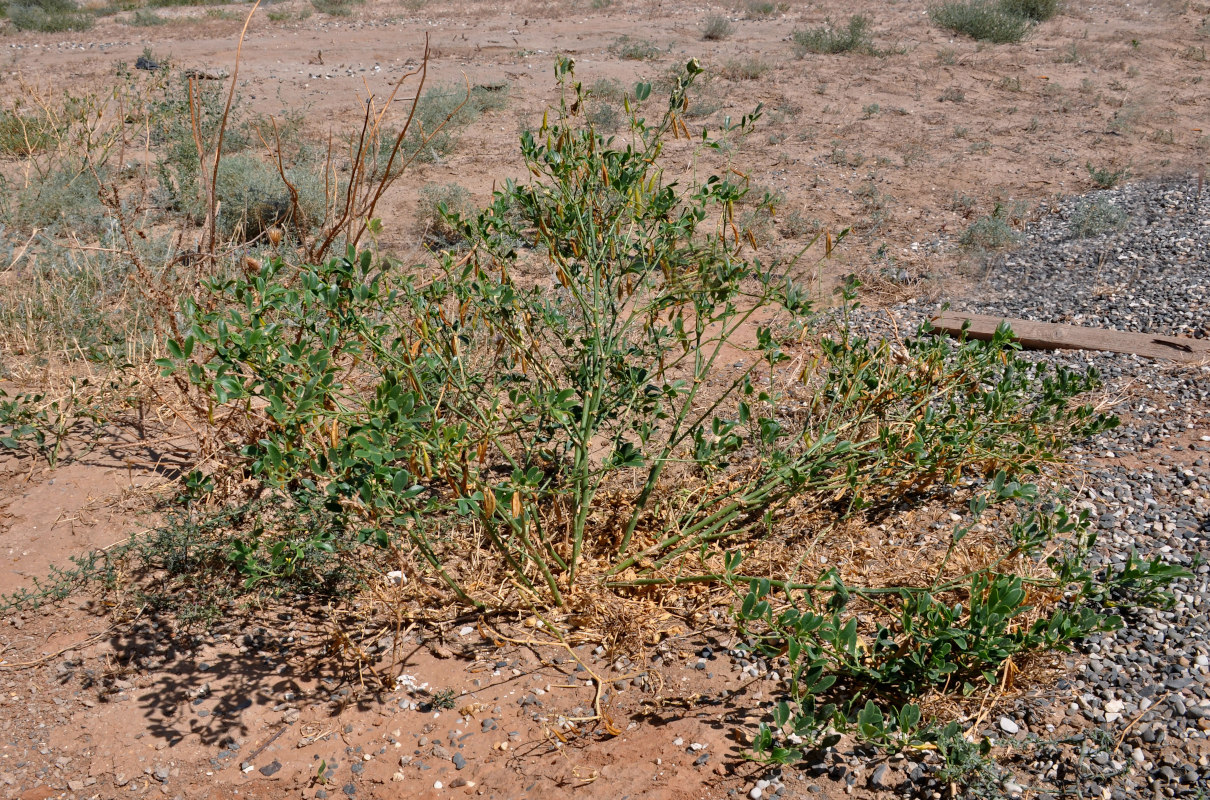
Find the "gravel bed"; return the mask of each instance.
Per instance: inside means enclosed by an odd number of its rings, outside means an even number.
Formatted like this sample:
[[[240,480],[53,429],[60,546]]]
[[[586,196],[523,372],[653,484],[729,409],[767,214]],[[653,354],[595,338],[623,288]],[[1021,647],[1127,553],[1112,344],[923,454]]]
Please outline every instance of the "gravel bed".
[[[1097,560],[1120,563],[1133,551],[1193,569],[1195,578],[1177,583],[1174,608],[1128,613],[1122,630],[1090,639],[1066,663],[1070,671],[1051,699],[1021,700],[1015,712],[986,722],[984,733],[1000,740],[1054,737],[1054,731],[1092,727],[1108,734],[1061,746],[1033,746],[1017,761],[1018,779],[1001,784],[1006,796],[1031,794],[1114,798],[1203,797],[1210,780],[1210,566],[1202,562],[1210,558],[1210,366],[1173,365],[1125,355],[1068,351],[1032,353],[1028,356],[1079,369],[1095,365],[1105,381],[1105,395],[1123,426],[1071,450],[1076,505],[1089,509],[1099,530]],[[1169,335],[1210,338],[1210,187],[1201,187],[1196,176],[1143,182],[1064,201],[1024,233],[1016,250],[993,260],[972,298],[949,298],[953,310]],[[904,794],[929,797],[935,789],[924,769],[919,782],[908,779]],[[920,304],[898,307],[908,318],[921,318]]]

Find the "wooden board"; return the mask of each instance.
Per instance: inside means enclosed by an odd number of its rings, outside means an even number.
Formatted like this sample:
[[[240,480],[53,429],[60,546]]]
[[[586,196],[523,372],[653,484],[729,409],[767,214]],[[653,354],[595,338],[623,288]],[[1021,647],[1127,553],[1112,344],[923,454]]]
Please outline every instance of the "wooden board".
[[[1133,354],[1150,358],[1187,362],[1199,362],[1210,363],[1210,340],[1158,335],[1039,322],[993,316],[948,312],[933,317],[931,321],[936,330],[958,337],[964,323],[969,320],[968,338],[990,340],[1001,322],[1007,322],[1012,329],[1015,340],[1028,349],[1078,349]]]

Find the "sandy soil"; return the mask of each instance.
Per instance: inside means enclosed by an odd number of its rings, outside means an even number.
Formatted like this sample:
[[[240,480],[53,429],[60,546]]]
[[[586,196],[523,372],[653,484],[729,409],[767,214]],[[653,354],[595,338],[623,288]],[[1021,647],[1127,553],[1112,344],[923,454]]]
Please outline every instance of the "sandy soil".
[[[756,80],[712,79],[721,108],[694,128],[765,105],[762,126],[734,153],[734,164],[758,185],[784,194],[773,250],[792,253],[806,239],[793,214],[835,230],[854,227],[832,266],[834,272],[905,270],[907,290],[958,295],[978,264],[955,243],[972,219],[1018,204],[1022,221],[1044,200],[1092,189],[1088,166],[1127,170],[1136,177],[1204,169],[1210,150],[1205,54],[1210,5],[1194,2],[1078,2],[1019,45],[984,46],[931,26],[924,2],[794,4],[770,19],[750,19],[732,7],[669,2],[557,3],[371,2],[346,19],[321,15],[275,23],[259,12],[250,29],[237,79],[248,106],[263,113],[304,109],[313,134],[353,124],[366,89],[382,97],[393,79],[416,64],[428,33],[436,81],[510,82],[510,103],[472,126],[446,162],[421,167],[386,200],[387,247],[412,248],[416,188],[427,181],[462,183],[482,202],[496,183],[521,171],[515,136],[552,100],[554,54],[573,56],[581,79],[649,80],[694,55],[712,70],[735,60],[759,59],[768,70]],[[401,709],[428,696],[404,687],[386,691],[362,674],[336,671],[330,618],[346,609],[308,615],[289,611],[231,623],[203,637],[174,629],[151,612],[115,622],[85,599],[4,620],[0,633],[0,798],[166,796],[193,797],[530,797],[571,794],[582,797],[712,798],[747,790],[759,769],[741,758],[764,684],[737,676],[726,659],[695,669],[700,647],[726,648],[709,630],[671,640],[633,664],[592,656],[596,643],[578,644],[578,654],[605,682],[617,737],[583,736],[561,723],[590,712],[595,691],[567,652],[504,642],[472,622],[456,624],[442,634],[385,630],[378,639],[380,663],[456,696],[453,711]],[[140,449],[104,448],[54,472],[8,461],[0,464],[0,594],[22,588],[74,553],[112,544],[150,524],[136,513],[139,487],[154,479],[155,458]],[[146,46],[188,68],[231,70],[240,19],[208,17],[202,9],[162,9],[168,25],[136,29],[111,16],[86,35],[32,35],[7,31],[0,39],[0,95],[12,96],[27,84],[104,88],[118,62],[132,63]],[[871,14],[877,44],[889,54],[794,57],[789,32],[860,11]],[[614,46],[621,36],[654,41],[663,52],[652,61],[622,61]],[[722,42],[702,42],[699,26],[709,12],[734,16],[736,33]],[[791,780],[789,797],[842,794],[843,783],[822,782],[815,792]],[[640,669],[651,674],[649,688],[613,682]],[[311,6],[291,0],[268,8],[298,14]],[[859,781],[854,796],[879,794]]]

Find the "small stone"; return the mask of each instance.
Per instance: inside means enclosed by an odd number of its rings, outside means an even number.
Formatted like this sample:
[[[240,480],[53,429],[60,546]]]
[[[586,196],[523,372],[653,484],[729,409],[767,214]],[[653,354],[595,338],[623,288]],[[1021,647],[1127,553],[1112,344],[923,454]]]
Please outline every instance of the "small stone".
[[[747,795],[753,800],[759,800],[763,795],[763,790],[757,787],[753,787]]]
[[[999,726],[1001,730],[1010,735],[1014,735],[1018,733],[1020,729],[1019,725],[1015,721],[1003,715],[999,720]]]
[[[887,788],[891,785],[887,782],[888,764],[882,764],[875,769],[870,778],[870,785],[874,788]]]
[[[259,773],[266,777],[270,777],[280,771],[282,768],[281,762],[275,759],[274,761],[260,768]]]
[[[467,764],[464,756],[460,752],[453,754],[452,761],[457,770],[461,770],[465,768]]]

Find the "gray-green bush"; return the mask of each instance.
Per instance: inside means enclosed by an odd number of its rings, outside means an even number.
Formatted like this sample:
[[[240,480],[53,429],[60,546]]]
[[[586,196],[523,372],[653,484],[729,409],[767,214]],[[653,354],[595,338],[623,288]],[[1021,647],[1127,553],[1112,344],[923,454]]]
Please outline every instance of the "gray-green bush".
[[[835,54],[847,52],[874,53],[869,17],[861,15],[852,15],[845,26],[838,26],[828,20],[823,26],[792,31],[791,37],[796,56],[802,59],[807,53],[824,54]]]
[[[929,15],[934,24],[977,39],[994,43],[1012,43],[1021,41],[1031,29],[1031,22],[1029,18],[1004,8],[1001,4],[992,0],[952,0],[929,8]]]
[[[10,4],[7,8],[7,15],[17,29],[42,32],[84,31],[90,29],[94,23],[94,16],[86,11],[81,10],[73,0],[21,0],[21,2]]]

